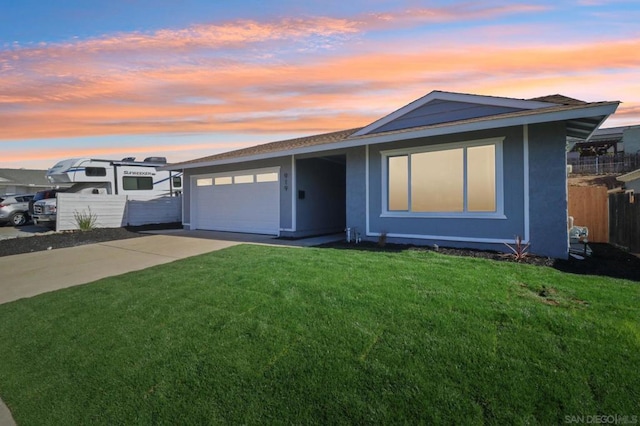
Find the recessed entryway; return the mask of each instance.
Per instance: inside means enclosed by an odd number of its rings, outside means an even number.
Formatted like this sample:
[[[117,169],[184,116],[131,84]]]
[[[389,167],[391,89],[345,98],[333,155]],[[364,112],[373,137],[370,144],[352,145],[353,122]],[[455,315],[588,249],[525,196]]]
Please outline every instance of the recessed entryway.
[[[296,185],[297,189],[296,198],[297,236],[314,235],[344,231],[346,222],[346,155],[333,155],[328,156],[298,159],[296,163]]]

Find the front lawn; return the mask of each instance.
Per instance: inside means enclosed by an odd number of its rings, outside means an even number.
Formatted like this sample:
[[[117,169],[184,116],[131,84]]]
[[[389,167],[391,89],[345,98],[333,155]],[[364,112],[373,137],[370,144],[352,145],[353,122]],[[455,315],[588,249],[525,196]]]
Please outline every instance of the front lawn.
[[[0,393],[19,425],[132,424],[303,424],[368,423],[557,424],[578,416],[611,415],[640,416],[640,284],[628,281],[564,274],[553,269],[410,250],[398,253],[278,248],[244,245],[0,306]]]

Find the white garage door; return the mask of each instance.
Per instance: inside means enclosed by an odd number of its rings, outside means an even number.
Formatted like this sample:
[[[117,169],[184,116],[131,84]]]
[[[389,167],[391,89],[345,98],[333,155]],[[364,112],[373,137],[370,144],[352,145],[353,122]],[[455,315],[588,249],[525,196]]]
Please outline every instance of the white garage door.
[[[280,225],[279,168],[274,168],[241,171],[230,173],[221,173],[194,177],[195,224],[196,229],[279,235]]]

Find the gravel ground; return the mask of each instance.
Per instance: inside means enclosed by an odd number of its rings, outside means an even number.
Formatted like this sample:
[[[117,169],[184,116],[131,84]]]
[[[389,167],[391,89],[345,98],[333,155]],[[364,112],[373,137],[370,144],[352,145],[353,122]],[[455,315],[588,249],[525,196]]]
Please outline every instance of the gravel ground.
[[[88,231],[69,231],[57,233],[40,235],[2,240],[0,242],[0,256],[6,256],[53,249],[69,247],[115,240],[139,237],[144,235],[144,234],[123,228],[102,228]]]
[[[160,224],[121,228],[98,228],[87,231],[67,231],[55,233],[36,234],[32,236],[0,240],[0,257],[54,249],[72,247],[109,241],[133,238],[145,236],[141,231],[163,229],[182,229],[181,223],[170,223],[168,224]]]
[[[73,231],[4,240],[0,240],[0,257],[45,250],[77,246],[115,240],[140,237],[145,235],[141,231],[153,229],[173,229],[180,228],[179,224],[166,225],[124,228],[110,228],[96,229],[89,231]],[[571,259],[567,260],[558,260],[534,256],[528,256],[521,262],[534,265],[552,267],[565,272],[577,274],[607,276],[632,280],[640,282],[640,258],[607,244],[590,243],[594,255],[584,260]],[[340,242],[328,244],[323,246],[332,248],[385,251],[420,250],[433,250],[430,248],[407,245],[386,244],[383,248],[374,243],[363,242],[357,245]],[[512,257],[503,253],[486,251],[458,249],[439,247],[438,252],[449,255],[485,258],[501,261],[513,261]]]

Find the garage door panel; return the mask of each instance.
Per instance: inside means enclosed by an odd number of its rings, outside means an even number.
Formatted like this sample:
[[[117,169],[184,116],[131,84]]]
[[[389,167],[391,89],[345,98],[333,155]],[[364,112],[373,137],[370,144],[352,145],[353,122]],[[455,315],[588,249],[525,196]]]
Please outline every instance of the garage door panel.
[[[280,229],[279,198],[279,182],[268,182],[241,183],[224,185],[196,186],[195,194],[196,212],[196,228],[199,229],[270,234],[277,235]],[[251,172],[255,174],[262,173],[273,173],[273,169],[265,169]],[[240,174],[245,172],[236,172]]]

